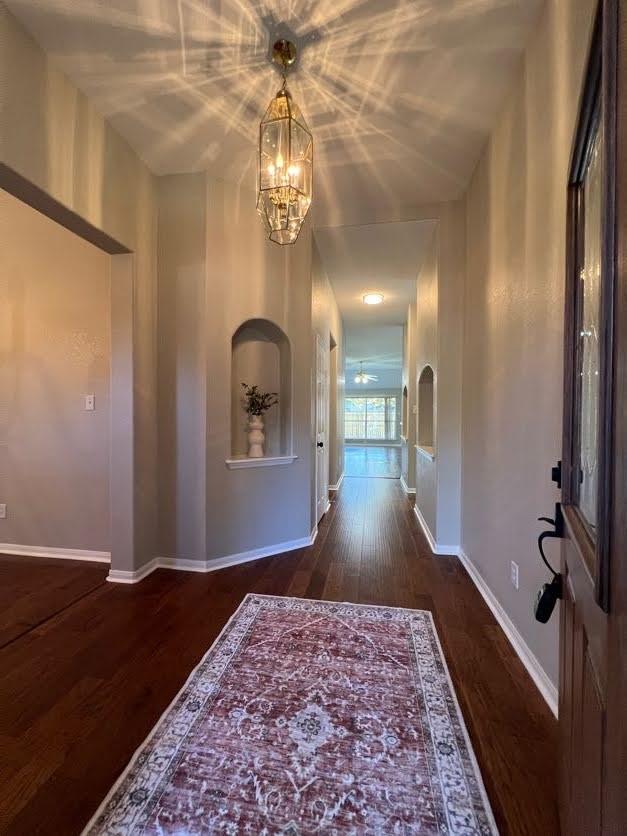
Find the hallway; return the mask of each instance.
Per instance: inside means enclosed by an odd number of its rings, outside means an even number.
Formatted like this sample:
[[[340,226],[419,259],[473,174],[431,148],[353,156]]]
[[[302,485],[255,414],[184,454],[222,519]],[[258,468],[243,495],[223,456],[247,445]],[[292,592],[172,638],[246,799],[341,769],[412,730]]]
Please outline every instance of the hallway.
[[[121,586],[105,582],[105,567],[33,558],[48,572],[48,583],[35,594],[24,589],[21,558],[0,558],[0,612],[9,611],[22,630],[6,636],[7,644],[0,650],[2,741],[0,831],[14,833],[77,834],[126,764],[247,592],[431,609],[500,831],[504,834],[558,834],[555,786],[557,723],[457,558],[432,556],[399,484],[388,479],[347,479],[324,519],[315,546],[207,574],[158,570],[137,586]]]
[[[393,479],[398,479],[401,474],[401,447],[387,446],[348,445],[345,448],[345,477],[373,477]]]

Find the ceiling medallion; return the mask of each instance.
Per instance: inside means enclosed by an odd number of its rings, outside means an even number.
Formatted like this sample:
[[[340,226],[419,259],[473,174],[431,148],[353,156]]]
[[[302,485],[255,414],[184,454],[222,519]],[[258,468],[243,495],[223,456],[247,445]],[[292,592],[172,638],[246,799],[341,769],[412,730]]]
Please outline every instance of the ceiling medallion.
[[[293,64],[296,58],[296,46],[288,40],[279,40],[273,46],[273,60],[282,67],[283,85],[269,105],[260,125],[259,140],[257,209],[261,216],[271,241],[281,245],[292,244],[296,241],[312,201],[313,138],[299,108],[294,102],[286,86],[287,68]]]

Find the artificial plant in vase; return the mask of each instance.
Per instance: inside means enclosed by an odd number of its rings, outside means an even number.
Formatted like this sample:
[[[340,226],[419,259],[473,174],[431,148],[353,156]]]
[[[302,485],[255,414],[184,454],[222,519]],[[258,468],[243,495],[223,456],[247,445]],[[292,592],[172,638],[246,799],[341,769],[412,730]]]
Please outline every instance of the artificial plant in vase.
[[[263,444],[265,440],[263,416],[270,408],[278,403],[278,393],[274,392],[270,393],[262,392],[257,385],[250,386],[246,383],[242,383],[245,393],[245,410],[249,417],[248,432],[248,442],[249,446],[248,457],[253,458],[260,458],[264,456]]]

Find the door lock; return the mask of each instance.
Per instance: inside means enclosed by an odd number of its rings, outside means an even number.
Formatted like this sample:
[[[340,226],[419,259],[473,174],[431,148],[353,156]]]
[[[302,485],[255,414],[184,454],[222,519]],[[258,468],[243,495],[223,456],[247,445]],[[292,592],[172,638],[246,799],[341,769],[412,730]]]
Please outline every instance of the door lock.
[[[324,447],[324,443],[319,441],[318,443],[317,441],[317,446],[318,448],[322,448]]]

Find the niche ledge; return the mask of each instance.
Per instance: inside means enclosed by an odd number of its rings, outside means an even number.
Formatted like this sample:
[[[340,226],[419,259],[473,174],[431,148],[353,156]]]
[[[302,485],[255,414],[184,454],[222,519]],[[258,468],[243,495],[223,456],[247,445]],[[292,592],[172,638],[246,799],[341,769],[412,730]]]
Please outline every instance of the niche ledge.
[[[435,461],[435,452],[433,447],[424,445],[415,445],[415,448],[418,452],[421,455],[425,458],[430,461]]]
[[[259,458],[250,458],[245,456],[229,458],[225,462],[228,469],[240,469],[264,467],[277,466],[281,466],[291,464],[299,457],[295,455],[287,455],[285,456],[267,456]]]

